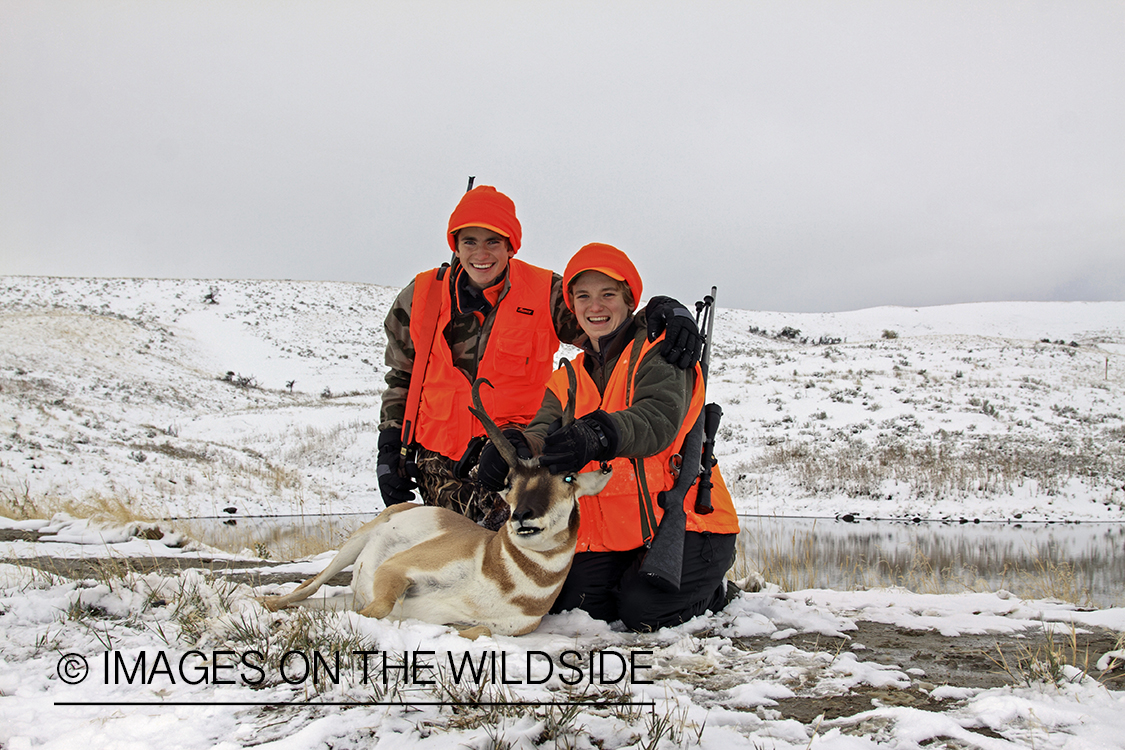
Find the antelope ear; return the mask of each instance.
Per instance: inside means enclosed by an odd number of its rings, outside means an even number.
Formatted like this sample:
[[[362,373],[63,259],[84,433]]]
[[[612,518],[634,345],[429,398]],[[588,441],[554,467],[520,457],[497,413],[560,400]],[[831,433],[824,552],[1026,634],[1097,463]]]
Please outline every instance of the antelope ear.
[[[612,475],[612,469],[606,471],[594,470],[572,475],[573,479],[571,482],[575,489],[575,498],[586,496],[595,495],[602,491],[608,483]]]

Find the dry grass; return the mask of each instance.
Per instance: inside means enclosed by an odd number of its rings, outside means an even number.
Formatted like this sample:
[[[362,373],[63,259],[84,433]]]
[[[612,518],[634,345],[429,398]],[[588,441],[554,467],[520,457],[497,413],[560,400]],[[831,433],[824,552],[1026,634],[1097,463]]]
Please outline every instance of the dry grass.
[[[855,438],[840,442],[785,443],[768,447],[757,461],[737,467],[736,472],[756,474],[781,472],[791,477],[798,486],[815,495],[844,493],[849,496],[878,496],[883,482],[892,481],[910,486],[917,497],[1008,494],[1032,482],[1039,492],[1052,496],[1072,478],[1080,478],[1092,487],[1116,487],[1125,482],[1125,443],[1118,441],[1022,441],[1017,439],[982,436],[973,440],[917,442],[896,439],[871,445]]]
[[[16,520],[24,520],[45,517],[39,506],[43,501],[37,502],[31,496],[29,485],[25,483],[18,487],[0,487],[0,517]]]
[[[114,495],[92,492],[82,500],[45,495],[35,498],[26,485],[21,487],[0,487],[0,516],[15,520],[49,519],[60,513],[108,526],[132,526],[136,535],[154,539],[161,539],[164,532],[174,528],[191,539],[207,540],[208,545],[230,553],[251,552],[264,559],[291,560],[308,558],[338,548],[362,521],[348,517],[312,516],[284,526],[255,520],[195,521],[188,519],[171,522],[164,519],[162,513],[128,493]],[[278,476],[280,485],[290,485],[292,480],[287,471],[269,475]]]
[[[120,495],[108,495],[92,491],[82,500],[52,496],[33,497],[26,485],[21,487],[0,487],[0,516],[16,520],[52,518],[56,513],[64,513],[76,518],[83,518],[102,523],[121,525],[154,523],[161,515],[127,493]]]
[[[1088,646],[1079,645],[1078,630],[1072,623],[1067,631],[1059,632],[1059,628],[1043,623],[1047,638],[1041,645],[1019,645],[1007,651],[997,642],[995,653],[987,656],[1000,673],[1004,674],[1015,683],[1030,687],[1039,684],[1060,686],[1093,678],[1107,686],[1117,687],[1125,675],[1121,669],[1125,664],[1122,659],[1113,656],[1099,661],[1096,654],[1092,655]],[[1125,638],[1125,632],[1118,639],[1116,650],[1120,650]]]
[[[794,532],[787,538],[765,533],[760,523],[757,531],[745,530],[739,539],[739,545],[732,575],[736,580],[756,572],[766,581],[777,585],[784,591],[826,587],[828,580],[824,570],[820,568],[813,532]]]
[[[97,492],[88,494],[84,500],[62,500],[60,510],[75,518],[86,518],[98,523],[117,525],[140,524],[153,524],[158,520],[161,514],[153,509],[145,507],[144,503],[132,497],[127,493],[121,495],[105,495]]]

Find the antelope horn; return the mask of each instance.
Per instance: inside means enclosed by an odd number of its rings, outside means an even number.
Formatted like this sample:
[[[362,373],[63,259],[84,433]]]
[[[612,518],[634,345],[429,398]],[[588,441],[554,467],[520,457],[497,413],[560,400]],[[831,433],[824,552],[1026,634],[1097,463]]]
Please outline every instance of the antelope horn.
[[[574,368],[569,360],[565,357],[560,360],[562,365],[567,370],[568,382],[567,401],[561,421],[562,428],[574,423],[575,419],[577,380]]]
[[[503,435],[500,429],[485,411],[480,396],[480,386],[485,383],[492,389],[492,385],[486,378],[477,378],[472,387],[472,397],[475,407],[469,407],[470,412],[480,421],[491,441],[510,468],[516,468],[520,463],[514,447]]]

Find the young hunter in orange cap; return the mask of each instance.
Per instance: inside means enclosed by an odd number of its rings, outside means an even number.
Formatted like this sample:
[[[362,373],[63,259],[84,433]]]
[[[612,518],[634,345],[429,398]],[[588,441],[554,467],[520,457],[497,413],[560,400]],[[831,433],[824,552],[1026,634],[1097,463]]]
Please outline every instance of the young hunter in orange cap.
[[[482,402],[497,424],[516,437],[538,410],[560,340],[571,344],[584,335],[564,295],[561,276],[514,258],[522,243],[522,228],[511,200],[491,186],[479,186],[464,194],[450,216],[445,236],[454,254],[450,267],[421,272],[397,297],[385,319],[387,383],[382,402],[377,473],[382,498],[387,505],[412,500],[416,488],[426,504],[450,508],[493,530],[505,521],[509,509],[496,493],[469,479],[469,470],[484,446],[482,426],[470,413],[471,385],[477,377],[486,377],[494,387],[481,389]],[[667,331],[661,351],[676,367],[693,368],[699,356],[702,341],[693,319],[675,299],[655,298],[647,305],[654,330]]]
[[[663,514],[656,496],[676,484],[670,465],[703,408],[702,370],[697,366],[684,370],[669,364],[657,353],[662,339],[649,337],[645,310],[633,314],[642,288],[636,267],[624,253],[611,245],[587,244],[568,262],[563,281],[568,303],[584,333],[574,367],[576,373],[575,420],[567,429],[559,426],[568,394],[567,375],[561,368],[552,375],[540,409],[524,433],[524,443],[541,448],[540,463],[556,474],[598,469],[599,462],[608,462],[614,473],[602,493],[580,499],[578,543],[574,562],[552,613],[577,608],[608,622],[620,620],[632,630],[647,631],[681,623],[707,610],[718,611],[727,603],[724,575],[733,563],[739,525],[731,498],[716,466],[712,471],[712,513],[703,516],[695,512],[696,483],[683,500],[687,518],[680,589],[674,594],[658,588],[637,572]]]

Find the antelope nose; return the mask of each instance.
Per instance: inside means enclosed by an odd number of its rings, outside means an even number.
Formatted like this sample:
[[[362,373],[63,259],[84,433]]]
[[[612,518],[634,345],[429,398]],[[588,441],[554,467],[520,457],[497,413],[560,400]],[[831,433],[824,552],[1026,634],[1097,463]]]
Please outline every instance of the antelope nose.
[[[516,509],[512,514],[512,518],[516,521],[522,524],[522,523],[531,519],[534,515],[533,511],[524,507],[523,509]]]

